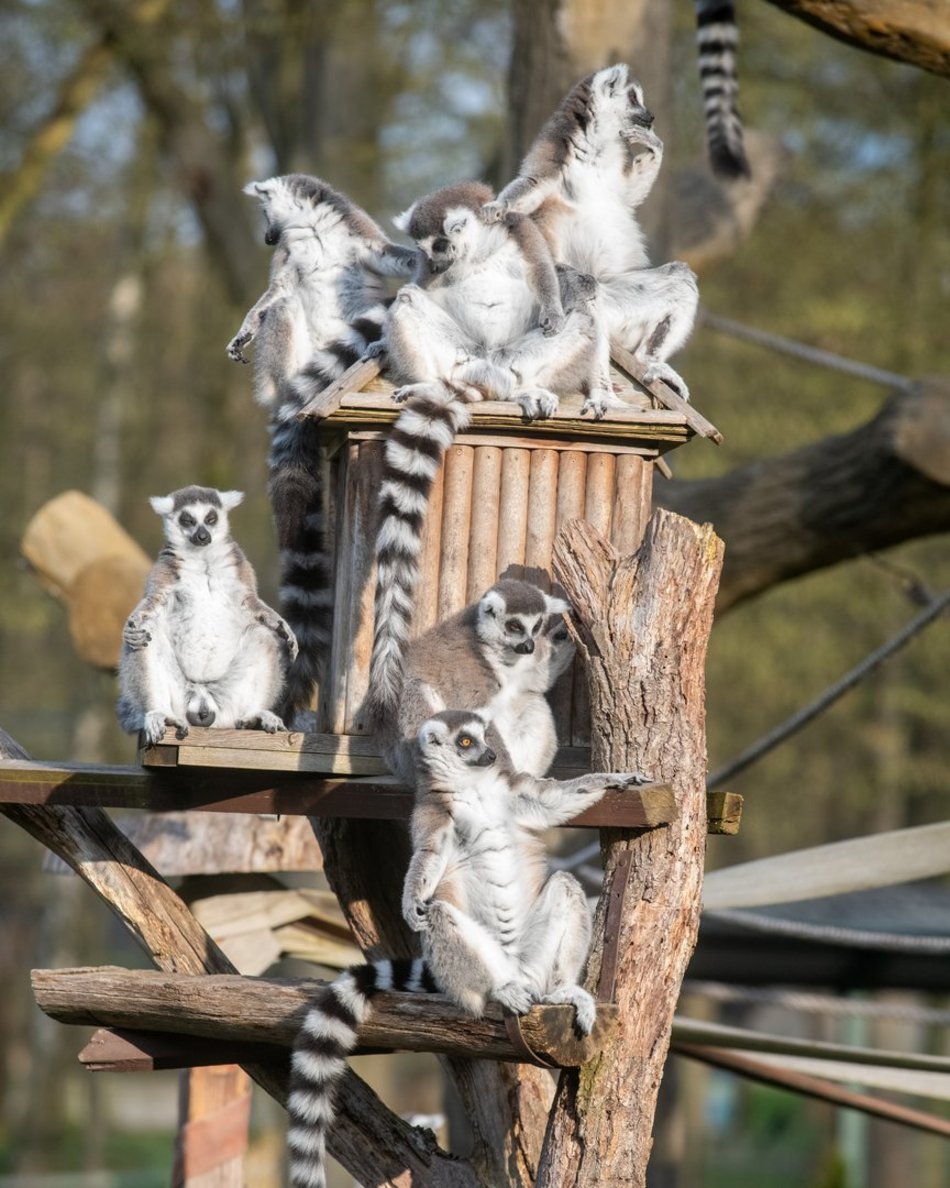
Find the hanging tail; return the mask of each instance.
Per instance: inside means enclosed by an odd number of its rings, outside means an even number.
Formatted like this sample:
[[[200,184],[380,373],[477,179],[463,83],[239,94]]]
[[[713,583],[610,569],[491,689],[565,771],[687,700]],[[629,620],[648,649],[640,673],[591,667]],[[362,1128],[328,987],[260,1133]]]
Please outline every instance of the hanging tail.
[[[366,707],[376,728],[392,719],[401,694],[403,657],[410,634],[415,593],[419,578],[422,532],[432,486],[445,453],[459,432],[468,425],[470,389],[463,386],[441,383],[432,385],[433,394],[412,397],[396,421],[387,439],[379,507],[379,524],[376,543],[377,579],[375,598],[375,630]]]
[[[293,1049],[288,1102],[288,1138],[290,1183],[293,1188],[325,1188],[325,1161],[326,1136],[333,1122],[337,1087],[347,1068],[345,1059],[356,1047],[358,1026],[369,1016],[372,999],[381,991],[437,992],[438,988],[422,959],[381,960],[351,967],[325,989],[306,1015]]]
[[[734,0],[694,0],[697,20],[697,41],[709,155],[714,174],[724,178],[750,177],[751,171],[744,147],[742,122],[738,107],[738,84],[736,51],[739,37]]]

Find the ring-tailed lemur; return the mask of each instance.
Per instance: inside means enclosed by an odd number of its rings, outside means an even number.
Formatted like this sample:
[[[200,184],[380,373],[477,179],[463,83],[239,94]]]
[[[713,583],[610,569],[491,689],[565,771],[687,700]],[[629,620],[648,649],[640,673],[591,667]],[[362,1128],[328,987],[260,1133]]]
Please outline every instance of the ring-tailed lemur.
[[[744,146],[742,124],[738,106],[738,87],[736,53],[739,38],[734,0],[694,0],[697,20],[697,43],[709,155],[714,173],[725,178],[749,177],[751,172]]]
[[[545,236],[556,260],[593,275],[601,286],[600,307],[608,336],[621,342],[645,367],[648,379],[664,379],[688,398],[688,386],[665,360],[686,341],[694,323],[699,296],[694,274],[686,264],[677,262],[651,269],[642,230],[633,212],[648,196],[663,160],[663,143],[652,129],[653,115],[644,105],[642,88],[629,78],[627,66],[621,64],[603,69],[577,83],[542,129],[524,161],[520,173],[483,212],[488,219],[507,218],[512,210],[532,215]],[[609,350],[603,337],[597,370],[598,385],[609,389]]]
[[[297,633],[301,651],[289,675],[284,708],[288,718],[308,706],[325,664],[332,619],[332,559],[326,548],[322,469],[317,422],[297,419],[298,412],[312,397],[337,378],[380,337],[387,304],[384,276],[408,276],[415,266],[417,252],[392,243],[366,213],[318,178],[293,173],[250,184],[244,191],[258,199],[266,220],[265,243],[275,246],[268,289],[249,312],[227,349],[230,358],[244,362],[243,349],[255,339],[255,399],[270,411],[270,494],[281,557],[281,607]]]
[[[416,744],[419,782],[411,825],[413,852],[403,892],[403,915],[411,929],[421,933],[424,960],[376,963],[353,967],[325,989],[306,1017],[294,1047],[288,1104],[290,1173],[292,1188],[323,1188],[325,1139],[333,1120],[336,1088],[357,1041],[357,1029],[370,1013],[372,998],[382,990],[440,991],[469,1014],[481,1016],[490,1000],[520,1015],[536,1002],[573,1005],[577,1032],[589,1035],[596,1020],[596,1003],[579,982],[590,944],[591,916],[583,889],[573,876],[563,871],[548,876],[540,831],[568,820],[599,800],[609,786],[627,789],[645,782],[639,774],[596,774],[565,782],[516,774],[493,748],[483,719],[470,713],[446,710],[422,724]]]
[[[493,721],[516,769],[538,776],[545,774],[555,754],[557,742],[552,712],[544,695],[571,660],[574,645],[548,619],[570,609],[567,603],[544,592],[527,581],[501,580],[478,600],[410,642],[413,586],[418,528],[411,509],[406,509],[409,519],[392,520],[393,534],[380,540],[374,644],[366,709],[379,737],[383,757],[390,769],[409,784],[414,780],[415,739],[422,721],[449,707],[483,712]],[[396,490],[387,496],[397,507],[401,496]]]
[[[242,501],[243,493],[192,486],[151,500],[152,507],[163,519],[166,542],[148,578],[144,596],[125,624],[119,667],[119,699],[116,713],[123,728],[130,732],[142,730],[150,744],[161,740],[167,724],[176,727],[180,738],[187,734],[189,725],[234,728],[257,726],[271,732],[287,728],[275,711],[297,646],[293,631],[284,620],[258,597],[254,570],[229,533],[228,512]]]

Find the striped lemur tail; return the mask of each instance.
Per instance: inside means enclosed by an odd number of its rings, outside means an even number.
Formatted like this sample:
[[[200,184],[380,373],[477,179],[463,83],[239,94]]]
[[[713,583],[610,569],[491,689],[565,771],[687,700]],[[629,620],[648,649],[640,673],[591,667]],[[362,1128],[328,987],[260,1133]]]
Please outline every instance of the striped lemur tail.
[[[699,66],[702,87],[709,156],[714,173],[724,178],[749,177],[751,172],[744,146],[742,124],[738,106],[738,87],[736,53],[739,38],[734,0],[694,0],[696,13]]]
[[[288,1138],[290,1183],[293,1188],[325,1188],[324,1158],[327,1134],[333,1123],[336,1089],[346,1070],[345,1057],[356,1048],[358,1026],[370,1015],[372,999],[379,993],[388,990],[437,992],[438,988],[425,963],[419,958],[381,961],[351,967],[326,988],[308,1012],[295,1041],[292,1058],[288,1102]]]
[[[419,577],[422,533],[430,492],[443,458],[458,433],[469,424],[469,389],[460,385],[440,382],[432,387],[444,390],[441,400],[436,394],[412,396],[393,426],[386,443],[379,503],[379,521],[376,544],[377,578],[375,597],[375,629],[366,709],[376,729],[392,719],[401,694],[404,651],[410,636],[415,592]]]

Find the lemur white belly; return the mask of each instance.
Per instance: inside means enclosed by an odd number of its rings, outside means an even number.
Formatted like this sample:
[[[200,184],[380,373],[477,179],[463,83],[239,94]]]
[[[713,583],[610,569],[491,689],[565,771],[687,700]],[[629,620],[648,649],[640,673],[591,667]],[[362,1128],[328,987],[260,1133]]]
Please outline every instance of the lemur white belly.
[[[649,261],[642,233],[630,210],[626,196],[619,188],[604,183],[604,179],[592,172],[577,170],[571,177],[572,198],[578,213],[564,220],[561,236],[560,260],[599,279],[648,266]]]
[[[525,276],[521,252],[513,245],[506,245],[491,256],[484,266],[470,265],[462,277],[449,286],[430,289],[430,294],[479,347],[489,350],[504,346],[518,339],[537,324],[538,305]]]
[[[209,556],[207,568],[204,564],[183,570],[175,594],[175,612],[171,619],[171,641],[185,677],[191,682],[206,683],[221,679],[228,671],[241,647],[250,619],[241,604],[246,591],[239,583],[232,566],[222,566],[223,571],[210,576],[209,570],[215,563]]]
[[[479,797],[458,796],[453,805],[456,853],[448,864],[453,880],[461,889],[465,900],[460,907],[493,933],[505,949],[516,948],[528,909],[534,897],[525,865],[519,858],[518,830],[511,820],[508,786],[497,780],[488,795],[484,789]]]

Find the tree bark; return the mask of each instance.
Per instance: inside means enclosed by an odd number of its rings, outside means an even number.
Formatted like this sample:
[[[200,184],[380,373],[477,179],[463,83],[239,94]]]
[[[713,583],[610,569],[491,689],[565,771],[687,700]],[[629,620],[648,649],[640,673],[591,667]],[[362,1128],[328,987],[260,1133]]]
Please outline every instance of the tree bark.
[[[726,544],[726,557],[716,608],[719,613],[784,581],[905,541],[950,530],[950,381],[936,378],[891,396],[872,420],[848,434],[829,437],[783,456],[756,461],[717,479],[657,483],[654,503],[697,521],[710,521]]]
[[[18,824],[67,863],[109,905],[159,967],[167,972],[197,974],[232,973],[238,972],[178,896],[101,810],[0,804],[0,814]],[[374,1092],[350,1070],[341,1083],[335,1124],[328,1140],[328,1150],[359,1179],[372,1179],[377,1186],[397,1185],[408,1170],[417,1186],[470,1188],[475,1182],[470,1167],[447,1157],[425,1133],[409,1126],[384,1106]],[[268,1066],[246,1065],[244,1070],[283,1105],[287,1091],[287,1075]],[[28,753],[0,729],[0,758],[28,760]]]
[[[662,511],[651,517],[643,544],[635,555],[622,559],[592,527],[575,520],[561,533],[555,546],[554,570],[577,614],[577,643],[590,672],[593,765],[594,770],[641,770],[669,781],[677,792],[680,815],[670,826],[639,833],[604,830],[605,874],[587,977],[588,987],[617,1002],[620,1022],[615,1037],[591,1064],[562,1074],[542,1156],[538,1188],[643,1186],[652,1142],[651,1129],[680,986],[697,934],[705,845],[705,735],[704,664],[723,547],[711,529]]]
[[[839,40],[882,56],[910,64],[939,75],[950,78],[950,11],[941,0],[768,0],[774,5]]]

